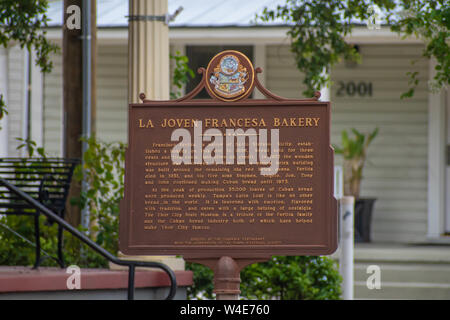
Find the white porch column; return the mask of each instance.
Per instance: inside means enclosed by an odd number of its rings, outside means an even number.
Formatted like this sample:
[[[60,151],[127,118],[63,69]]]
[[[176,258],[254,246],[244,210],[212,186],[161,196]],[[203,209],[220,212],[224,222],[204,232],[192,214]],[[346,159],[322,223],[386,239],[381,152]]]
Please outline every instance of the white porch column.
[[[428,143],[428,227],[427,234],[428,238],[438,238],[443,234],[444,230],[445,194],[445,174],[446,170],[445,163],[446,157],[445,153],[446,147],[446,119],[445,94],[443,88],[438,94],[429,93]],[[430,60],[429,69],[429,79],[434,78],[436,64],[434,60]]]
[[[8,105],[8,77],[9,79],[8,72],[8,50],[4,48],[0,48],[0,93],[3,97],[4,102]],[[5,113],[0,121],[0,158],[8,156],[8,117]]]
[[[145,93],[147,99],[158,100],[169,100],[169,49],[168,26],[164,22],[162,17],[166,15],[168,11],[168,0],[149,1],[145,0],[129,0],[129,14],[130,18],[128,44],[129,42],[129,102],[134,103],[139,102],[139,93]]]

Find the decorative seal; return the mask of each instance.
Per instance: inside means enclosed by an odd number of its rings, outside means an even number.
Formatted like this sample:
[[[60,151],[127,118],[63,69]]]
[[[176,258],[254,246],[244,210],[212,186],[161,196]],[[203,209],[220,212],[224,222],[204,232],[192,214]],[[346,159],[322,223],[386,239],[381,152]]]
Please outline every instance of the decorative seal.
[[[213,57],[206,70],[206,74],[205,87],[211,97],[224,101],[236,101],[248,97],[253,90],[254,86],[255,74],[253,66],[250,60],[245,55],[240,52],[232,50],[228,50],[220,53]]]

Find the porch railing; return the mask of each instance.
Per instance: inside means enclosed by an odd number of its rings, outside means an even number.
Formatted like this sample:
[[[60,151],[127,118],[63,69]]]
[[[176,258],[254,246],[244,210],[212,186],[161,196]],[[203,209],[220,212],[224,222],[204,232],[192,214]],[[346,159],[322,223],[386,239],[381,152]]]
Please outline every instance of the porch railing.
[[[134,300],[135,282],[135,271],[136,267],[140,267],[157,268],[161,269],[167,273],[171,283],[169,293],[166,299],[169,300],[173,299],[176,293],[177,286],[175,273],[166,265],[158,262],[150,262],[126,260],[122,260],[116,257],[93,241],[68,223],[63,219],[39,202],[34,199],[26,193],[4,179],[0,178],[0,185],[4,186],[19,197],[25,201],[31,206],[35,208],[38,212],[43,214],[62,227],[109,261],[115,264],[128,267],[128,289],[127,294],[128,300]]]

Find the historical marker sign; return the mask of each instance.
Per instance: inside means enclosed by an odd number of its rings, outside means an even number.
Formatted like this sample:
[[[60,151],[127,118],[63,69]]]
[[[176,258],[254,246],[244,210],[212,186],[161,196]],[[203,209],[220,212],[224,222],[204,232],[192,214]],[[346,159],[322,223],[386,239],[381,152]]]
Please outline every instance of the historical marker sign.
[[[129,106],[129,143],[126,162],[125,199],[122,203],[120,222],[120,250],[126,254],[173,254],[196,258],[219,258],[225,256],[240,259],[247,259],[277,255],[321,255],[333,253],[337,246],[337,214],[336,201],[333,197],[333,151],[330,145],[330,104],[313,99],[301,100],[284,99],[272,94],[261,86],[249,60],[237,51],[226,51],[213,58],[206,70],[202,69],[203,79],[199,86],[186,97],[173,101],[147,101]],[[246,99],[256,86],[268,97],[264,100]],[[192,99],[202,88],[206,89],[213,99],[207,100]]]

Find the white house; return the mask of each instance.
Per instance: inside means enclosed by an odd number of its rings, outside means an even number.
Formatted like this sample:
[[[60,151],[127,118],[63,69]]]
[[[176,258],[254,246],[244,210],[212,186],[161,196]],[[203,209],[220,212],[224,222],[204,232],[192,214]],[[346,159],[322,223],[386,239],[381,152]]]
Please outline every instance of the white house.
[[[433,63],[420,56],[424,45],[417,39],[402,39],[387,28],[371,30],[363,25],[356,27],[348,41],[357,45],[362,56],[362,64],[341,63],[330,71],[333,83],[329,92],[332,104],[332,142],[339,144],[341,130],[353,128],[367,132],[379,126],[380,132],[370,149],[362,186],[362,196],[377,198],[373,220],[373,242],[417,243],[430,241],[450,243],[445,234],[450,231],[450,192],[450,168],[447,162],[447,146],[450,140],[450,99],[448,93],[430,94],[426,84],[432,77]],[[193,0],[169,0],[169,12],[173,12],[181,5],[184,9],[170,26],[169,36],[171,52],[179,51],[187,55],[195,66],[207,62],[212,55],[226,48],[233,48],[246,53],[256,66],[265,70],[259,77],[268,89],[280,96],[302,98],[302,75],[296,68],[294,58],[289,49],[290,42],[286,34],[288,27],[281,24],[253,24],[255,14],[267,5],[274,6],[285,1]],[[15,46],[0,50],[0,85],[7,98],[9,113],[0,144],[7,147],[8,156],[19,155],[15,138],[29,135],[53,155],[62,155],[62,55],[52,55],[54,66],[52,73],[43,76],[30,60],[28,53]],[[128,65],[127,28],[128,2],[117,0],[98,0],[97,117],[97,135],[107,141],[127,141],[127,105]],[[62,1],[52,2],[48,15],[52,20],[47,36],[61,45]],[[413,98],[401,100],[400,95],[408,89],[407,71],[419,71],[420,84]]]

